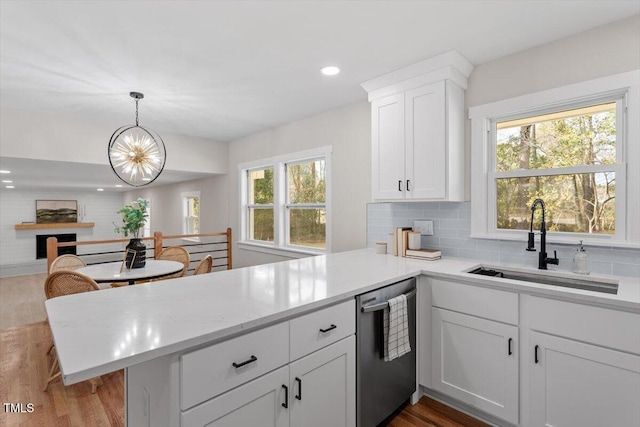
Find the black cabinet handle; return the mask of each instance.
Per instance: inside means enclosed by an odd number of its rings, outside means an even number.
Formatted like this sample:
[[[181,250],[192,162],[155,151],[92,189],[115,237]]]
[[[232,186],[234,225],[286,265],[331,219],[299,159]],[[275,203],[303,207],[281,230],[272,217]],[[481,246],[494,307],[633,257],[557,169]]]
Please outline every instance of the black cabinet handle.
[[[249,359],[243,362],[239,363],[233,362],[232,365],[235,368],[239,368],[253,362],[257,361],[257,356],[256,358],[253,354]]]
[[[287,408],[288,408],[288,401],[289,397],[288,396],[288,388],[286,385],[282,385],[282,389],[283,387],[285,391],[285,401],[286,402],[282,403],[282,407]]]
[[[512,338],[509,338],[508,341],[508,355],[512,355],[512,347],[511,349],[512,341],[513,341]]]
[[[295,380],[298,384],[298,394],[294,396],[297,400],[301,400],[302,398],[302,382],[300,378],[296,377]]]
[[[406,190],[409,191],[410,191],[410,180],[406,180]]]
[[[325,333],[326,333],[332,330],[337,328],[338,327],[334,324],[330,324],[332,325],[328,328],[324,329],[319,329],[320,332]]]
[[[538,356],[538,352],[539,346],[537,345],[535,345],[534,350],[534,361],[536,365],[539,361]]]
[[[400,191],[402,191],[401,184],[402,186],[402,182],[400,179],[398,182],[398,191],[402,192]]]

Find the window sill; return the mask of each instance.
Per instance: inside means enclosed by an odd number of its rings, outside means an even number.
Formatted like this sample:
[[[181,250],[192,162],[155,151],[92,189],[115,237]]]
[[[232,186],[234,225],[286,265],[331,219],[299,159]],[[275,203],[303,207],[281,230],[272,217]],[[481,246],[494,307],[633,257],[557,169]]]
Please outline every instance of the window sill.
[[[640,249],[640,244],[623,241],[615,240],[611,237],[604,236],[600,237],[589,237],[584,235],[574,236],[556,236],[548,234],[546,238],[547,243],[556,244],[576,245],[581,239],[585,246],[604,247],[635,249]],[[523,242],[526,246],[527,238],[527,232],[522,230],[522,233],[471,233],[470,238],[479,239],[495,240],[514,241],[518,241]],[[534,230],[536,237],[536,242],[539,238],[539,231]]]
[[[286,248],[246,241],[238,242],[238,248],[241,249],[265,253],[292,258],[301,258],[318,255],[324,255],[327,253],[323,251],[318,251],[288,247]]]

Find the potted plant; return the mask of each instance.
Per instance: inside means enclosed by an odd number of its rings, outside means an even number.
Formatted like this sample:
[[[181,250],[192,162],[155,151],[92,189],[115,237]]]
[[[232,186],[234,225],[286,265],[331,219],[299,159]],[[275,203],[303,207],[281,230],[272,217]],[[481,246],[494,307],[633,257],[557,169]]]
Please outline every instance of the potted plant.
[[[140,231],[144,226],[149,216],[147,211],[148,207],[148,201],[142,198],[138,199],[125,206],[116,213],[122,214],[122,225],[114,228],[115,233],[121,233],[126,237],[131,236],[131,240],[126,247],[126,253],[125,264],[127,268],[140,268],[145,266],[146,262],[146,252],[147,248],[140,238]]]

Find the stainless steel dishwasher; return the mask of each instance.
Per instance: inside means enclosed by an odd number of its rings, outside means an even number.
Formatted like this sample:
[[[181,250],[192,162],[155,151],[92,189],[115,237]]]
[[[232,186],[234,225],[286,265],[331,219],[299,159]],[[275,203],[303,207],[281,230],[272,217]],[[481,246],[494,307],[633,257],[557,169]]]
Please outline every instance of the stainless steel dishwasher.
[[[412,278],[360,295],[356,297],[357,309],[356,329],[357,339],[357,402],[357,427],[375,427],[384,421],[408,400],[416,389],[416,279]],[[389,362],[384,362],[383,329],[383,310],[388,308],[387,300],[404,293],[407,297],[407,301],[409,313],[408,322],[410,336],[411,352]]]

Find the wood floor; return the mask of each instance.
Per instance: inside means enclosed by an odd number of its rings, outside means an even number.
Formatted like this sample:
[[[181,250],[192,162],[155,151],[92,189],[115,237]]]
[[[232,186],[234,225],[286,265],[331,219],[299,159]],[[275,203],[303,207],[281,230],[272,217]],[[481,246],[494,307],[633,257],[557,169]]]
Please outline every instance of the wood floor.
[[[48,360],[46,353],[51,343],[50,329],[45,321],[34,324],[0,331],[0,401],[4,403],[22,403],[26,412],[26,403],[32,403],[35,410],[31,413],[6,413],[4,407],[0,409],[0,426],[18,426],[23,427],[42,426],[47,427],[66,426],[93,427],[124,426],[124,378],[123,371],[101,376],[96,394],[91,394],[91,387],[89,381],[65,387],[59,379],[52,382],[47,392],[42,391],[47,374]]]
[[[59,379],[53,382],[46,393],[42,391],[50,360],[45,354],[51,343],[50,330],[45,320],[43,287],[44,274],[0,279],[0,403],[33,403],[35,410],[31,413],[8,413],[0,407],[0,426],[17,426],[21,427],[42,426],[46,427],[67,426],[89,427],[112,426],[124,426],[124,380],[123,370],[100,377],[97,393],[92,394],[89,381],[65,387]],[[426,397],[417,404],[405,408],[387,425],[391,427],[488,427],[487,425]]]

